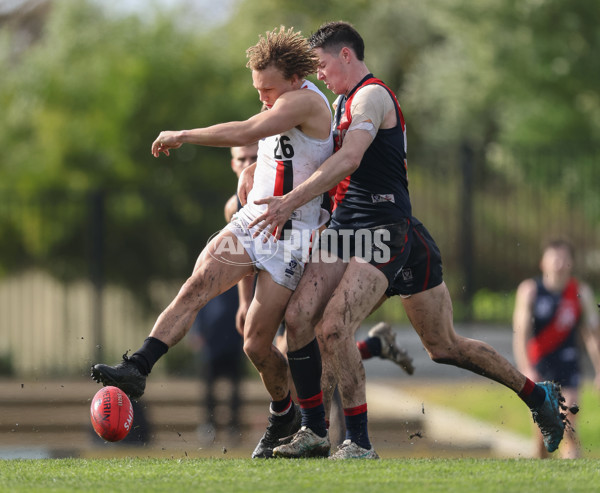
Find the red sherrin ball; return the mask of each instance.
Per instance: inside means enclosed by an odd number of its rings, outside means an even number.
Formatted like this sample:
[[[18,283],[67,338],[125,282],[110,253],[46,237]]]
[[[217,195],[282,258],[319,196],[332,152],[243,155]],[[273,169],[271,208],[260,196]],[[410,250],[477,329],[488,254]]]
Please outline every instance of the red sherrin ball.
[[[112,386],[106,386],[99,390],[92,399],[91,408],[91,421],[94,429],[99,436],[107,441],[114,442],[119,441],[126,437],[132,427],[133,419],[133,410],[131,402],[127,395],[123,391],[116,387]]]

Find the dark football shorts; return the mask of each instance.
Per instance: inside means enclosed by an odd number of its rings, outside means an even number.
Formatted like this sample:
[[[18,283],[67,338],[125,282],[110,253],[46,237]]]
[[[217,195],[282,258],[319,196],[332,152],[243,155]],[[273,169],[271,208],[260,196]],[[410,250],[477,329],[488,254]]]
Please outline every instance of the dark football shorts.
[[[389,285],[386,296],[415,294],[441,284],[442,280],[442,268],[440,252],[432,237],[423,225],[415,218],[407,218],[398,223],[379,226],[375,228],[348,231],[342,228],[334,230],[327,230],[321,235],[319,247],[322,251],[335,252],[338,257],[346,261],[355,256],[363,259],[380,270],[388,278]]]
[[[414,218],[412,218],[413,223],[410,232],[408,242],[408,257],[401,269],[396,275],[386,292],[386,296],[390,297],[395,295],[408,296],[419,293],[437,286],[441,284],[443,280],[441,255],[436,243],[424,225]]]
[[[395,277],[395,273],[400,269],[408,257],[406,248],[410,223],[406,218],[401,223],[384,225],[373,228],[366,228],[356,229],[346,226],[325,229],[320,235],[318,249],[323,262],[323,255],[334,254],[332,258],[338,258],[348,263],[352,257],[358,257],[373,265],[383,272],[390,281]]]
[[[581,382],[581,372],[578,358],[573,359],[569,358],[564,358],[562,354],[565,351],[558,351],[544,358],[536,365],[536,369],[543,380],[553,381],[560,384],[563,388],[578,388]]]

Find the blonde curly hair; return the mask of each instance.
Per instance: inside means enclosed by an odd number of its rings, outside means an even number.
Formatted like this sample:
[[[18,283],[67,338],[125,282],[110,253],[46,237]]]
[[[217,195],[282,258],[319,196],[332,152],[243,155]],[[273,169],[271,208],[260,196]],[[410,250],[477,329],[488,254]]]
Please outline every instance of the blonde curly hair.
[[[318,58],[300,31],[295,32],[293,27],[286,30],[285,26],[280,26],[279,30],[268,31],[265,36],[259,35],[259,40],[257,44],[247,49],[246,54],[248,59],[247,67],[253,70],[263,70],[272,65],[281,71],[285,79],[289,80],[295,74],[302,78],[317,71],[318,63]]]

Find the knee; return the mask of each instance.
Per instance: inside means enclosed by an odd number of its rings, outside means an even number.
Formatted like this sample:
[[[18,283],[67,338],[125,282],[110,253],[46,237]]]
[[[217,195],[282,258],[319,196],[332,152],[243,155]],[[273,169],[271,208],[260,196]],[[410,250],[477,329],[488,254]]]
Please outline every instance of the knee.
[[[246,355],[256,367],[260,367],[264,362],[268,361],[274,354],[279,352],[273,344],[273,336],[266,335],[273,333],[266,328],[268,327],[258,326],[254,324],[249,324],[244,337],[243,350]]]
[[[349,336],[344,328],[343,324],[333,321],[325,322],[324,320],[319,336],[319,343],[323,352],[327,352],[329,353],[336,352],[336,348],[345,343]]]
[[[300,318],[301,312],[297,303],[290,301],[286,309],[284,319],[286,332],[288,337],[293,339],[295,335],[299,332],[301,325]]]

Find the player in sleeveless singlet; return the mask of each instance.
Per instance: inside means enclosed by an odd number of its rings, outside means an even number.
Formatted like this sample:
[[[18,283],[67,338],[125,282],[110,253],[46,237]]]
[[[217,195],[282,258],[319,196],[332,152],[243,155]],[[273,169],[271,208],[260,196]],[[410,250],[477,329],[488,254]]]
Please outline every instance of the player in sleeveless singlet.
[[[549,382],[536,384],[521,373],[488,344],[459,336],[453,327],[451,298],[443,280],[439,251],[429,233],[412,215],[406,177],[406,141],[405,122],[393,92],[370,73],[364,61],[364,43],[357,31],[347,22],[334,22],[323,25],[309,39],[319,57],[318,77],[335,93],[343,97],[336,108],[337,122],[336,151],[312,177],[283,197],[271,197],[258,202],[269,205],[267,211],[252,224],[277,235],[293,211],[302,204],[337,186],[335,208],[330,226],[321,236],[321,249],[316,249],[285,314],[288,331],[288,359],[302,410],[303,426],[290,442],[274,449],[274,455],[285,457],[325,455],[328,444],[323,396],[338,384],[342,397],[348,437],[331,459],[377,458],[368,436],[364,368],[354,342],[354,334],[366,317],[389,296],[399,293],[405,311],[432,359],[436,362],[458,366],[504,384],[518,394],[532,410],[533,417],[544,431],[549,451],[555,450],[563,436],[564,423],[559,410],[560,390]]]
[[[572,276],[574,257],[570,242],[558,239],[551,241],[544,247],[540,264],[541,276],[523,281],[518,287],[513,317],[514,335],[514,354],[519,369],[531,379],[551,380],[560,383],[568,406],[577,403],[581,380],[580,349],[583,340],[596,374],[596,386],[600,390],[600,325],[598,313],[590,287]],[[575,416],[570,418],[571,427],[566,433],[560,451],[562,458],[577,458],[580,454],[580,447],[575,434]],[[539,436],[537,449],[539,458],[547,455]]]
[[[248,227],[252,221],[266,210],[266,206],[255,204],[256,200],[272,195],[281,196],[291,191],[294,186],[305,181],[331,153],[333,144],[331,138],[319,139],[307,135],[298,128],[292,128],[287,131],[277,135],[261,139],[259,143],[257,164],[254,173],[253,186],[242,209],[236,214],[226,228],[253,247],[246,249],[256,268],[268,271],[275,282],[292,290],[296,288],[309,252],[308,244],[312,233],[329,219],[329,215],[321,207],[321,198],[316,198],[297,208],[285,226],[282,241],[277,242],[271,237],[263,235],[253,239],[253,234],[256,230]],[[324,104],[328,106],[328,101],[312,82],[304,80],[300,89],[319,94]]]
[[[258,271],[255,292],[243,324],[244,351],[257,369],[271,398],[269,425],[252,456],[267,459],[278,440],[295,432],[300,426],[300,414],[291,400],[287,376],[287,361],[272,343],[290,297],[302,273],[310,235],[328,215],[322,215],[318,200],[308,202],[294,210],[286,231],[302,233],[280,242],[265,234],[257,241],[248,225],[266,206],[255,205],[254,200],[264,196],[284,194],[307,179],[333,151],[332,117],[327,98],[312,84],[304,79],[316,70],[317,58],[305,39],[299,32],[282,27],[259,37],[258,43],[247,50],[248,66],[252,71],[252,80],[261,101],[267,109],[244,121],[231,122],[190,130],[161,132],[152,145],[151,152],[156,158],[162,153],[167,154],[185,144],[226,147],[240,146],[259,141],[258,159],[254,171],[255,184],[249,202],[237,213],[227,227],[214,236],[198,257],[194,270],[170,305],[162,312],[141,348],[115,367],[99,364],[92,367],[92,377],[104,384],[120,387],[135,399],[144,392],[146,377],[158,359],[172,346],[178,343],[188,331],[198,311],[211,299]]]

